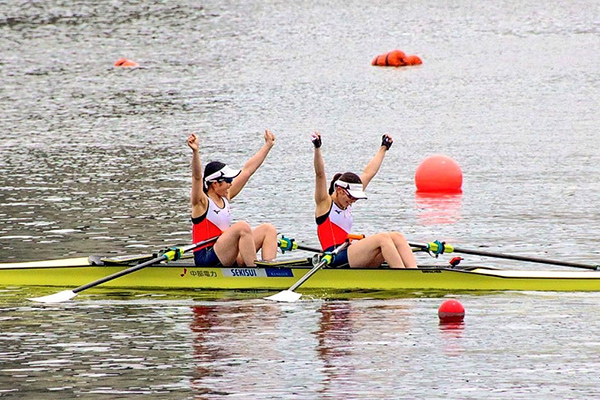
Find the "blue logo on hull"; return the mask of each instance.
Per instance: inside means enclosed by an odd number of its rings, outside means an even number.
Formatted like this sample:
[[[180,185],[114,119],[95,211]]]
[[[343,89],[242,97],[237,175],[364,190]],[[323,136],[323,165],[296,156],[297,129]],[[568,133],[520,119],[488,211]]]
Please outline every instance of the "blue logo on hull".
[[[294,277],[291,269],[268,268],[267,269],[266,267],[266,271],[267,277]]]

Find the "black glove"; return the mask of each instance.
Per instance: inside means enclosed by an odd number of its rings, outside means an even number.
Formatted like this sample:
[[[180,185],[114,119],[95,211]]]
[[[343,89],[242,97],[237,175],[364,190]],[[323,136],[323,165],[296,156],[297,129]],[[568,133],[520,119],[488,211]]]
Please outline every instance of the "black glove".
[[[393,139],[389,136],[386,134],[385,133],[382,137],[382,141],[381,145],[386,147],[386,150],[389,150],[393,143]]]
[[[315,148],[320,148],[322,144],[322,141],[320,135],[313,134],[312,136],[311,134],[311,140]]]

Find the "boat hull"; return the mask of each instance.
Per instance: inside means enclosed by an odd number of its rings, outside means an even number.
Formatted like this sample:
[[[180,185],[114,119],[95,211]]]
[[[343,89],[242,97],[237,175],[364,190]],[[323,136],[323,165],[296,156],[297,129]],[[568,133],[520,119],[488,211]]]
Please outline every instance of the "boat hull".
[[[480,267],[461,268],[427,267],[411,270],[382,268],[324,269],[318,271],[302,285],[301,289],[348,291],[357,290],[437,290],[462,291],[600,291],[600,271],[503,270]],[[129,289],[203,289],[282,290],[290,287],[313,267],[305,259],[273,264],[264,264],[257,268],[199,268],[187,262],[176,262],[148,267],[105,283],[98,287]],[[126,269],[131,265],[91,265],[87,258],[27,263],[0,264],[0,286],[50,286],[66,288],[77,287]]]

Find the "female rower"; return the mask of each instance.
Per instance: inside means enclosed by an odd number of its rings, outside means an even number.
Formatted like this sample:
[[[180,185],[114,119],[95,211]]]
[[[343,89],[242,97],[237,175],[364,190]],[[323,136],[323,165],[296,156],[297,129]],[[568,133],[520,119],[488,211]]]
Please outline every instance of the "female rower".
[[[314,168],[316,177],[315,198],[316,207],[315,214],[317,225],[317,232],[323,251],[330,252],[345,241],[352,230],[352,204],[359,199],[367,199],[364,191],[379,169],[387,152],[393,143],[393,139],[388,135],[383,135],[381,146],[376,154],[367,165],[360,177],[352,172],[339,173],[334,176],[328,190],[323,158],[321,151],[322,138],[318,132],[311,136],[314,147]],[[416,268],[416,262],[411,248],[402,234],[395,232],[385,232],[368,236],[359,241],[355,241],[349,246],[336,255],[331,267],[341,267],[347,264],[351,267],[378,267],[385,261],[392,268]]]
[[[217,241],[194,250],[195,265],[209,267],[221,265],[228,266],[236,264],[241,266],[254,267],[256,254],[261,248],[262,260],[274,260],[277,253],[277,230],[272,224],[263,224],[252,230],[249,224],[243,220],[232,224],[232,219],[230,211],[230,200],[237,196],[251,177],[261,165],[274,145],[275,137],[270,131],[266,130],[264,135],[265,143],[261,149],[244,164],[242,170],[233,169],[218,160],[207,163],[203,175],[199,151],[199,141],[195,134],[188,135],[187,143],[193,152],[191,167],[192,171],[191,214],[193,225],[193,241],[196,243],[219,235]]]

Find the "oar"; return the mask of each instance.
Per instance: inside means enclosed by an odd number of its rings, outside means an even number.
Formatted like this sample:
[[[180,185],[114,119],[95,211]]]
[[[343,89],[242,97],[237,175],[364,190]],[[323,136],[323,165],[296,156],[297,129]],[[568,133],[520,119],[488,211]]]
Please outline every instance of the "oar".
[[[303,250],[318,253],[322,253],[322,250],[317,248],[302,245],[297,243],[294,239],[290,239],[283,236],[282,235],[282,239],[278,239],[278,247],[281,248],[283,254],[287,251],[298,250]],[[359,235],[356,237],[352,237],[352,239],[360,239],[364,238],[364,235]],[[423,251],[423,249],[419,248],[412,248],[413,252]]]
[[[294,302],[298,300],[302,295],[293,291],[299,287],[315,273],[324,266],[330,264],[335,256],[341,251],[347,247],[350,241],[348,240],[338,247],[331,253],[325,253],[320,262],[288,289],[280,292],[274,295],[266,297],[265,299],[276,301],[287,302]]]
[[[100,279],[71,290],[62,291],[51,295],[35,298],[31,298],[28,300],[45,303],[56,303],[66,301],[72,299],[80,292],[117,278],[137,271],[144,268],[161,262],[162,261],[170,261],[179,259],[184,253],[215,241],[219,237],[213,237],[213,238],[183,247],[169,249],[161,255],[153,259],[126,269],[115,273]]]
[[[430,242],[426,244],[416,243],[409,243],[410,246],[418,248],[424,251],[430,252],[436,255],[453,252],[506,259],[554,265],[589,269],[596,270],[600,270],[600,265],[593,265],[562,261],[530,257],[529,257],[482,251],[465,249],[455,247],[444,242],[440,242],[436,240],[435,242]]]
[[[278,239],[278,246],[282,251],[283,254],[287,251],[298,250],[303,250],[318,253],[322,253],[321,249],[311,247],[302,245],[297,243],[294,239],[287,238],[282,235],[281,239]]]

